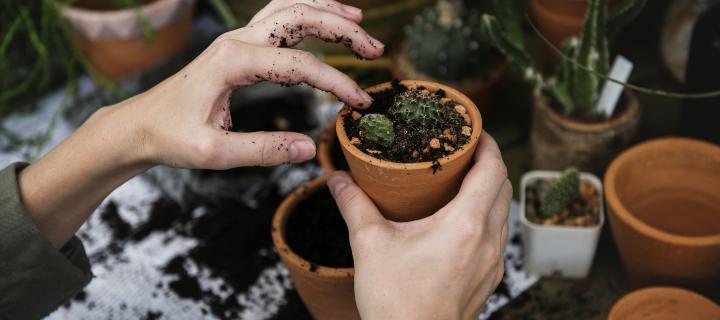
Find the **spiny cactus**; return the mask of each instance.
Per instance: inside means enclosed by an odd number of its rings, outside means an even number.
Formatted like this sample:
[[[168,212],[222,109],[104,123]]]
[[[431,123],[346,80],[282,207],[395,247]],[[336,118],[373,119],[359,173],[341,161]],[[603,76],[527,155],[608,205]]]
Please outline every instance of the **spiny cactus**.
[[[358,125],[360,137],[366,142],[370,142],[370,143],[385,147],[390,147],[393,145],[395,138],[395,133],[393,123],[385,115],[379,114],[365,114],[360,120]]]
[[[408,90],[395,97],[393,105],[389,111],[392,116],[400,122],[420,127],[434,127],[438,125],[442,119],[441,110],[443,106],[440,102],[437,97],[424,91],[412,90]]]
[[[484,39],[480,31],[480,14],[475,10],[465,10],[460,0],[442,0],[437,2],[436,6],[428,8],[416,17],[411,25],[407,26],[405,31],[407,40],[405,53],[413,65],[420,71],[436,79],[445,81],[456,82],[467,79],[482,77],[499,61],[500,57]]]
[[[589,5],[580,39],[570,38],[562,45],[561,52],[571,60],[564,59],[559,63],[557,73],[552,77],[544,79],[530,56],[525,50],[522,37],[518,37],[519,18],[525,16],[515,7],[516,1],[495,0],[494,5],[500,20],[491,15],[482,15],[482,30],[489,42],[498,48],[524,72],[525,76],[559,104],[560,110],[563,114],[586,118],[594,116],[597,112],[595,108],[603,82],[599,75],[607,75],[609,67],[607,36],[613,34],[640,13],[647,0],[625,0],[620,2],[607,14],[607,0],[591,0]],[[580,68],[578,64],[588,67],[591,71]]]
[[[567,208],[579,195],[580,180],[579,173],[576,168],[567,168],[545,192],[542,203],[541,210],[541,214],[546,217],[550,216]]]

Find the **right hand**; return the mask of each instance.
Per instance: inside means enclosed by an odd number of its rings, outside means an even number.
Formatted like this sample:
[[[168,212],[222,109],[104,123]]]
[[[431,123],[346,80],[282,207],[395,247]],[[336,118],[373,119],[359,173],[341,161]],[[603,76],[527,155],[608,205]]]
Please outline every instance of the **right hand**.
[[[512,193],[512,187],[497,144],[487,133],[482,132],[475,156],[475,164],[464,179],[461,189],[453,200],[432,216],[419,220],[401,223],[386,220],[370,199],[345,172],[335,172],[328,178],[328,185],[348,226],[355,267],[355,295],[358,309],[363,319],[477,319],[487,298],[502,280],[504,269],[503,254],[508,235],[507,219]]]

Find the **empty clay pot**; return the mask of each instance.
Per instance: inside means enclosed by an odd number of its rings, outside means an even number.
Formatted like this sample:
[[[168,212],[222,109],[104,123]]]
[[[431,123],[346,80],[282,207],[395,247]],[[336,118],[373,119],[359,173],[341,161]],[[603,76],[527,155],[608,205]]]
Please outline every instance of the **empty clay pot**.
[[[584,122],[562,115],[549,105],[547,98],[537,91],[534,96],[534,104],[530,137],[531,165],[532,169],[555,170],[561,170],[570,166],[575,166],[581,170],[600,174],[614,157],[630,144],[635,134],[640,117],[640,107],[634,94],[630,90],[625,90],[623,96],[618,103],[623,105],[619,107],[618,113],[606,121],[596,122]]]
[[[605,176],[606,199],[611,229],[631,285],[636,286],[659,285],[673,285],[692,288],[705,293],[720,288],[720,146],[697,140],[682,138],[663,138],[640,144],[624,152],[613,161]]]
[[[298,204],[312,194],[323,188],[327,188],[326,177],[324,176],[314,180],[292,192],[280,205],[276,211],[272,223],[272,237],[274,245],[283,263],[289,271],[292,281],[301,298],[315,319],[360,319],[354,299],[354,268],[333,268],[314,264],[293,252],[286,240],[286,222]]]
[[[466,145],[444,158],[439,159],[440,169],[434,171],[432,162],[408,163],[399,163],[378,159],[363,152],[350,143],[344,127],[343,115],[339,115],[336,121],[336,132],[353,178],[375,203],[386,218],[396,221],[410,221],[427,217],[449,202],[457,193],[463,179],[471,164],[476,146],[482,130],[482,120],[479,110],[470,99],[458,91],[448,86],[432,82],[415,80],[405,80],[400,83],[408,87],[423,87],[431,91],[444,90],[446,97],[461,105],[465,106],[471,119],[472,134]],[[391,89],[390,81],[367,89],[371,93]]]
[[[678,288],[668,287],[652,287],[635,291],[628,294],[621,298],[612,308],[609,313],[608,320],[674,320],[679,319],[712,320],[720,319],[720,306],[708,299],[694,292]]]
[[[162,0],[148,1],[140,6],[140,10],[154,31],[153,40],[146,40],[143,36],[141,23],[133,9],[101,10],[103,4],[98,4],[99,1],[90,0],[63,7],[62,14],[71,26],[73,43],[81,50],[99,73],[113,80],[119,79],[166,59],[186,47],[192,23],[192,17],[195,0]]]
[[[509,65],[508,61],[506,58],[498,65],[487,79],[467,80],[460,83],[450,85],[456,88],[461,92],[471,98],[481,111],[486,112],[489,108],[498,83],[504,76]],[[429,81],[436,81],[432,77],[424,73],[417,69],[403,52],[405,52],[403,47],[392,56],[391,72],[396,79],[415,79]]]

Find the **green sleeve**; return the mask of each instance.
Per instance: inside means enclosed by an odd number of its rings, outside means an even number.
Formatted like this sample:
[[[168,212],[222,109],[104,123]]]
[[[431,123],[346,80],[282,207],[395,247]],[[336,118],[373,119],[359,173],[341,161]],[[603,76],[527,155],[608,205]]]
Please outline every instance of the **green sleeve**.
[[[92,278],[89,262],[81,242],[75,236],[59,251],[41,234],[21,203],[16,178],[18,172],[24,168],[27,164],[13,164],[0,171],[0,319],[38,319],[47,315],[78,293]]]

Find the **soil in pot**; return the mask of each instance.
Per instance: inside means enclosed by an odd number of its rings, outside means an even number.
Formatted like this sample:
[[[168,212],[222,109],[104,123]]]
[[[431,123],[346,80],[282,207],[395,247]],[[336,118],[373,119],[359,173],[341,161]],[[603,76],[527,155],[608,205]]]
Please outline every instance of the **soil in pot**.
[[[597,225],[600,221],[600,199],[598,189],[589,181],[581,180],[579,189],[580,193],[567,208],[548,216],[541,214],[542,201],[549,187],[554,183],[556,179],[540,179],[527,186],[526,193],[526,218],[533,223],[542,225],[589,227]]]
[[[286,223],[286,236],[288,244],[295,253],[314,264],[335,268],[353,268],[353,261],[349,238],[348,230],[336,204],[327,188],[322,188],[300,202],[289,217]],[[310,265],[310,271],[316,266]]]
[[[471,135],[470,118],[465,107],[445,98],[445,92],[441,90],[431,91],[421,86],[414,88],[409,88],[397,81],[393,81],[391,87],[382,91],[370,93],[375,102],[366,110],[358,110],[344,109],[343,121],[346,133],[352,143],[360,150],[367,154],[379,159],[400,163],[435,162],[439,159],[448,156],[464,146],[468,141]],[[360,125],[364,118],[371,114],[378,114],[383,115],[392,122],[394,134],[394,140],[390,145],[375,141],[370,138],[371,133]],[[407,114],[411,114],[415,111],[405,112],[400,104],[403,99],[415,104],[433,104],[431,112],[433,116],[428,116],[424,113],[417,116],[423,119],[433,118],[427,121],[408,121]]]

